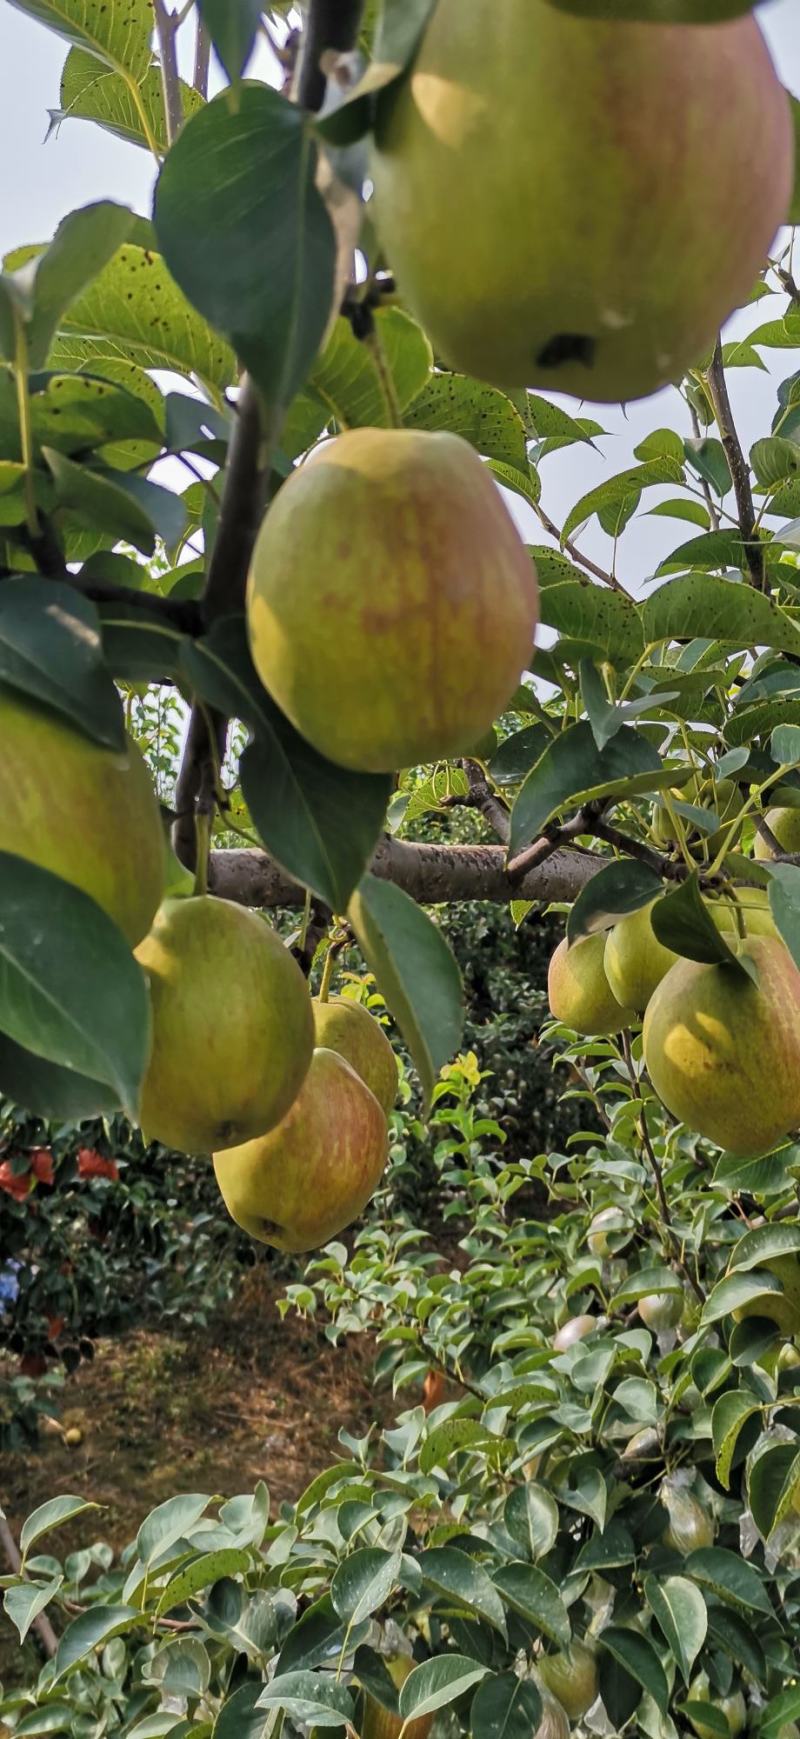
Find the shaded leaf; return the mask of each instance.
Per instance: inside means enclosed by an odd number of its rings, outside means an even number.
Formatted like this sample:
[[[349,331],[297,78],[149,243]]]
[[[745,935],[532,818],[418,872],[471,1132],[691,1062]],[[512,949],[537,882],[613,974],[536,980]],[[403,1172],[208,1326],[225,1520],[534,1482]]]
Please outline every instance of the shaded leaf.
[[[104,659],[98,617],[94,606],[70,585],[33,576],[5,580],[0,591],[0,682],[56,709],[93,741],[121,750],[125,743],[124,721],[120,699]]]
[[[401,889],[368,873],[362,880],[348,907],[348,916],[365,959],[410,1050],[422,1083],[425,1100],[429,1101],[438,1072],[460,1047],[463,1024],[463,989],[458,966],[446,940],[432,920]]]

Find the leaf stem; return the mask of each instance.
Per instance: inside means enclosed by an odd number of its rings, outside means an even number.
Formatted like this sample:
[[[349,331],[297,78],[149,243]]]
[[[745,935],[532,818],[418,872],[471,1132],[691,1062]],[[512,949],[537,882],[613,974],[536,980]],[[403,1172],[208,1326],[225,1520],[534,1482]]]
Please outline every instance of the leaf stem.
[[[14,370],[17,400],[22,462],[25,469],[24,485],[26,506],[26,520],[28,532],[32,539],[37,539],[41,533],[35,495],[32,425],[28,380],[28,343],[25,321],[15,308],[14,315],[15,349]]]

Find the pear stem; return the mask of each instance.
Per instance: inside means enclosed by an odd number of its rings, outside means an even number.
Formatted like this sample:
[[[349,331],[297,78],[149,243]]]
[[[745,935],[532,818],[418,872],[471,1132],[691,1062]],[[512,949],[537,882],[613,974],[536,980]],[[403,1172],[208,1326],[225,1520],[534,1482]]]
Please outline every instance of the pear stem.
[[[194,885],[194,896],[207,894],[212,822],[212,814],[198,811],[195,817],[196,847],[196,863]]]
[[[318,998],[319,1002],[324,1004],[329,1000],[330,990],[335,960],[340,946],[332,942],[329,947],[326,957]]]

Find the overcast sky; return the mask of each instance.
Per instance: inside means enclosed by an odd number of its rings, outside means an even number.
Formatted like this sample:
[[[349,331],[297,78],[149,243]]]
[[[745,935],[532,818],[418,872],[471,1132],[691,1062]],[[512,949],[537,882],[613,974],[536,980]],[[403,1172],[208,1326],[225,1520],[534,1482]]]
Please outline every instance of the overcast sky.
[[[6,1],[0,0],[0,159],[5,167],[0,205],[0,253],[21,243],[47,239],[65,213],[96,198],[112,197],[149,214],[153,176],[150,154],[117,140],[90,123],[70,120],[45,144],[49,109],[58,107],[60,75],[68,45]],[[690,432],[672,392],[629,408],[626,416],[614,408],[600,407],[595,416],[610,433],[598,452],[572,448],[547,460],[543,468],[544,503],[559,525],[576,499],[600,480],[630,464],[632,448],[648,431],[669,422]],[[763,356],[772,374],[732,370],[729,376],[735,412],[746,444],[767,432],[775,407],[775,383],[800,366],[799,358],[786,351]],[[682,535],[678,523],[644,517],[625,534],[617,567],[621,578],[636,587]],[[759,13],[784,84],[800,96],[800,55],[799,0],[768,0]],[[595,524],[582,538],[583,547],[600,561],[609,561],[610,542]],[[734,330],[771,318],[780,304],[764,300]],[[524,506],[519,514],[525,535],[541,542],[539,526]]]

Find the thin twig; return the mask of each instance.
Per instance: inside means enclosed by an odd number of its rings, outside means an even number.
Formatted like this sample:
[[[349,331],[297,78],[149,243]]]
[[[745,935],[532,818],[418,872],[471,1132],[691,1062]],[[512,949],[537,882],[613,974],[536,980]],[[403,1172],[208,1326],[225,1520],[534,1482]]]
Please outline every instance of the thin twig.
[[[193,87],[203,98],[207,98],[209,77],[211,42],[210,34],[202,19],[198,14],[196,29],[195,51],[193,77]]]
[[[758,536],[757,526],[749,470],[735,426],[725,373],[721,341],[718,339],[707,377],[708,385],[721,438],[730,469],[737,506],[738,520],[750,581],[759,590],[765,590],[765,573],[764,548]]]
[[[477,810],[487,821],[496,835],[503,843],[507,844],[510,836],[510,814],[506,806],[490,784],[480,764],[472,759],[462,759],[460,764],[467,778],[469,790],[468,805]]]
[[[629,1034],[622,1033],[622,1049],[633,1091],[640,1104],[638,1127],[644,1151],[652,1171],[661,1212],[663,1226],[673,1259],[682,1272],[701,1303],[705,1303],[706,1294],[684,1257],[680,1242],[675,1232],[663,1177],[663,1170],[654,1149],[647,1122],[646,1108],[641,1098],[640,1088],[633,1062]]]
[[[765,817],[757,814],[754,818],[758,834],[765,842],[773,858],[779,859],[783,857],[782,848],[775,834],[769,825]]]
[[[535,511],[543,527],[554,539],[562,549],[566,550],[573,560],[582,566],[609,587],[625,596],[629,596],[626,590],[615,576],[602,568],[580,550],[570,538],[563,539],[556,525],[540,504],[536,504]]]
[[[712,529],[717,532],[720,528],[720,515],[707,479],[703,477],[700,481],[702,491],[706,504]],[[699,416],[693,402],[688,401],[689,413],[695,438],[699,441],[703,439]]]
[[[329,53],[341,54],[350,52],[356,45],[365,0],[310,0],[298,78],[297,100],[301,107],[316,114],[323,108],[327,89],[327,79],[323,65],[324,57]]]
[[[159,57],[165,121],[168,145],[172,144],[177,137],[183,122],[183,110],[177,59],[176,38],[178,22],[176,15],[168,10],[164,0],[153,0],[155,24],[159,48]]]

